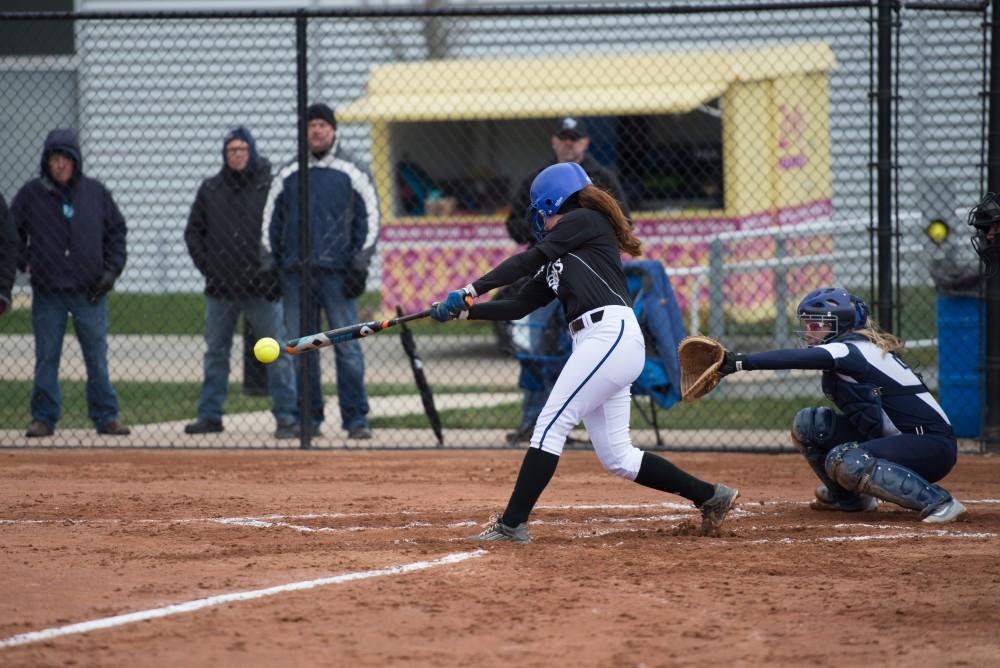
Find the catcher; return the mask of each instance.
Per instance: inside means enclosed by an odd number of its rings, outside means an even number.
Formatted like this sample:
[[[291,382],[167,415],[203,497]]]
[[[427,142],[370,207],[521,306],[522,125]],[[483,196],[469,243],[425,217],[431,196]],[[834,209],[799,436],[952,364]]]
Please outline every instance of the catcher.
[[[957,443],[948,417],[919,377],[896,355],[905,346],[897,337],[880,329],[869,317],[869,309],[861,299],[840,288],[824,287],[809,293],[798,306],[797,313],[808,348],[746,354],[732,353],[711,339],[685,340],[679,349],[682,368],[682,390],[685,400],[692,400],[711,390],[723,376],[739,371],[793,369],[822,370],[822,390],[840,412],[824,407],[803,408],[793,417],[791,438],[821,481],[810,504],[813,509],[851,512],[876,510],[880,499],[920,512],[923,522],[946,523],[956,520],[967,511],[961,502],[935,483],[945,477],[957,462]]]

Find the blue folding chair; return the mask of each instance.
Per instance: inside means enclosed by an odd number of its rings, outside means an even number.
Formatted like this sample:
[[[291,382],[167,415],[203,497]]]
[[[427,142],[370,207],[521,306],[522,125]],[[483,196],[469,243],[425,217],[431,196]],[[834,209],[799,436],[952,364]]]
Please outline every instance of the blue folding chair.
[[[638,411],[654,428],[657,450],[665,449],[659,428],[657,416],[658,409],[668,409],[680,400],[680,367],[676,352],[677,346],[685,334],[681,313],[665,269],[659,261],[637,260],[624,263],[629,293],[633,303],[633,308],[645,338],[646,346],[646,359],[643,370],[632,386],[632,400]],[[637,396],[649,396],[648,414],[638,400]]]

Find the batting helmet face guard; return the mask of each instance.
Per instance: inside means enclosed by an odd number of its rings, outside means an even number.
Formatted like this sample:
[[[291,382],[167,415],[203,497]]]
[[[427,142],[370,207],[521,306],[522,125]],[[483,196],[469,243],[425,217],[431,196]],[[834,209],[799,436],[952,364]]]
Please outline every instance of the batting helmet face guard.
[[[826,343],[845,333],[864,327],[868,322],[869,310],[863,300],[841,288],[825,287],[810,292],[800,303],[797,308],[797,316],[803,328],[797,333],[810,345]]]
[[[1000,201],[1000,197],[995,193],[990,192],[981,200],[977,206],[970,210],[967,223],[975,230],[971,240],[973,247],[985,264],[987,274],[992,274],[1000,263]]]
[[[569,197],[593,183],[580,165],[574,162],[554,164],[544,169],[533,180],[530,190],[531,207],[535,214],[533,230],[537,239],[541,240],[545,235],[544,225],[549,216],[556,214]]]

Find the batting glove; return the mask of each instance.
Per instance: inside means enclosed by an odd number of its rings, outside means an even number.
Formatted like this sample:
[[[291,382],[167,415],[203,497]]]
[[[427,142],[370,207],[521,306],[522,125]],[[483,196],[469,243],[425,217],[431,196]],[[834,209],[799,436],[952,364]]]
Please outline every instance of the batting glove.
[[[472,304],[476,296],[475,291],[470,284],[463,288],[450,292],[443,302],[438,302],[432,305],[431,317],[440,322],[446,322],[450,319],[458,318],[463,319],[468,318],[468,309]]]

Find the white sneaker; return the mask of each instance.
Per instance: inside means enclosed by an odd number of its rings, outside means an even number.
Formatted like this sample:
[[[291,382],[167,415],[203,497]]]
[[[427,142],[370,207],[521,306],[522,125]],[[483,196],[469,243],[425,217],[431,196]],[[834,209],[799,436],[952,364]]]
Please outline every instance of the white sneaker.
[[[954,521],[966,513],[966,509],[964,505],[956,499],[952,499],[940,505],[936,508],[921,521],[931,523],[949,523]]]

